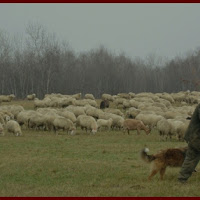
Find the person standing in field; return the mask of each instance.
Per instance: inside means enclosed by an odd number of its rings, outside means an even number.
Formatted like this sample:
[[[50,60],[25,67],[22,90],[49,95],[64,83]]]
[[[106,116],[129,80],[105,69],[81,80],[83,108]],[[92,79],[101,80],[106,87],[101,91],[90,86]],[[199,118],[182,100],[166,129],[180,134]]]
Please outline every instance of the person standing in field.
[[[188,144],[188,149],[186,153],[186,156],[182,165],[180,172],[179,171],[178,181],[182,183],[185,183],[195,170],[195,168],[197,165],[200,159],[200,104],[198,104],[191,118],[191,120],[187,130],[186,130],[184,138]]]

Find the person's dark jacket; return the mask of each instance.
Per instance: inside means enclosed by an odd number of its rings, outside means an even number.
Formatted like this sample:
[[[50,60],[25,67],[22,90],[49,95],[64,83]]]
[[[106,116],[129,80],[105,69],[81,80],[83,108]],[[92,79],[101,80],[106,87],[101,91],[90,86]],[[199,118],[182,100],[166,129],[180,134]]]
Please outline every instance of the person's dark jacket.
[[[187,130],[186,130],[184,138],[190,147],[194,148],[199,151],[200,151],[200,104],[198,104],[193,114],[189,125]]]

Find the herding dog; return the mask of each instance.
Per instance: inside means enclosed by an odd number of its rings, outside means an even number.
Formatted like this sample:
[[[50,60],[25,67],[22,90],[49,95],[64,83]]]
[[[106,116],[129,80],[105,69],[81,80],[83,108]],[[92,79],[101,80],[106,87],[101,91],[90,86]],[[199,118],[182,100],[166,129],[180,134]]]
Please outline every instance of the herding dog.
[[[184,148],[170,148],[163,150],[159,151],[157,154],[149,155],[146,153],[150,150],[147,148],[142,149],[140,156],[141,156],[142,160],[147,161],[145,162],[151,163],[152,161],[152,166],[150,175],[149,175],[148,179],[151,180],[151,178],[159,172],[160,172],[160,179],[163,180],[163,177],[165,173],[167,167],[181,167],[185,158],[187,149],[187,147],[182,147]]]

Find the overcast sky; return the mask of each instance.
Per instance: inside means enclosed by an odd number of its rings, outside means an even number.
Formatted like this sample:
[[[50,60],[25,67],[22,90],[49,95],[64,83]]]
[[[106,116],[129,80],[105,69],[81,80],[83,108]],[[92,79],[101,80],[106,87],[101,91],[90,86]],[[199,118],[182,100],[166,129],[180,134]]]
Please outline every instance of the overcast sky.
[[[91,4],[30,4],[4,4],[0,3],[0,29],[7,30],[10,34],[25,33],[25,28],[29,22],[38,22],[45,26],[49,32],[54,32],[60,38],[68,42],[73,49],[77,52],[87,51],[103,45],[114,53],[124,52],[128,56],[133,58],[138,57],[144,58],[149,55],[152,54],[170,59],[178,55],[183,55],[187,52],[195,49],[200,46],[200,4],[151,4],[144,3],[142,4]]]

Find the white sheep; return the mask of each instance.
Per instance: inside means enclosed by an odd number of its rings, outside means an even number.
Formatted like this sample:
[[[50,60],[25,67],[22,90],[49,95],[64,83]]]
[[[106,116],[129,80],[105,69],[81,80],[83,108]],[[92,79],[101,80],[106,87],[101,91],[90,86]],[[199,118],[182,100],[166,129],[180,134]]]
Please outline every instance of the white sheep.
[[[121,105],[123,106],[123,102],[127,100],[124,98],[119,97],[115,99],[114,102],[114,103],[117,108],[120,104]]]
[[[60,99],[61,98],[53,97],[45,97],[42,101],[44,102],[44,106],[41,107],[59,107],[59,104],[58,106]]]
[[[75,105],[75,103],[76,99],[72,97],[62,97],[64,98],[59,98],[58,100],[58,97],[55,101],[57,102],[58,106],[58,107],[62,107],[62,108],[66,107],[70,105]]]
[[[21,111],[17,116],[17,122],[21,125],[19,126],[23,126],[24,124],[25,128],[28,128],[28,122],[31,116],[33,116],[36,112],[37,111],[29,110],[23,110],[25,111]]]
[[[96,101],[95,100],[87,99],[79,99],[81,100],[76,100],[74,105],[77,106],[84,106],[88,104],[94,107],[97,107],[98,106]]]
[[[141,102],[134,99],[132,99],[128,102],[130,102],[130,107],[133,107],[138,108],[138,106],[139,106]]]
[[[124,100],[123,103],[123,109],[130,108],[131,106],[130,100]]]
[[[76,117],[73,112],[69,111],[65,109],[61,109],[45,108],[41,108],[37,109],[37,112],[42,114],[44,116],[40,117],[41,121],[40,119],[41,124],[41,126],[43,122],[43,127],[49,130],[52,130],[52,124],[54,119],[59,116],[65,117],[66,119],[70,119],[74,124],[76,121]],[[37,118],[36,121],[38,121]]]
[[[16,119],[17,114],[25,109],[21,106],[19,105],[4,105],[0,107],[0,112],[5,114],[4,116],[5,118],[5,115],[9,116],[10,119]]]
[[[105,113],[101,113],[99,116],[99,119],[104,119],[109,120],[107,119],[111,118],[113,119],[112,128],[116,128],[121,129],[123,126],[124,118],[118,115],[112,113],[108,113],[104,112]]]
[[[85,115],[81,115],[77,117],[77,119],[76,124],[78,128],[80,125],[81,129],[86,129],[86,133],[88,129],[89,130],[94,134],[97,132],[98,126],[96,121],[93,117]]]
[[[138,108],[138,105],[142,102],[137,101],[133,99],[129,99],[131,100],[124,100],[123,103],[123,107],[124,109],[132,107]]]
[[[137,115],[136,118],[137,119],[141,120],[144,124],[149,126],[151,130],[152,129],[156,126],[156,125],[159,120],[164,119],[164,117],[159,115],[153,114],[141,114],[141,113]]]
[[[42,114],[45,114],[50,112],[57,113],[58,113],[58,110],[54,108],[38,108],[36,111]]]
[[[11,119],[14,119],[14,116],[10,111],[6,110],[1,110],[0,112],[3,116],[4,120],[7,121]]]
[[[36,98],[34,100],[34,108],[40,108],[47,107],[47,102],[43,100],[38,100],[40,99]]]
[[[9,120],[11,121],[8,121],[6,125],[7,131],[16,135],[17,136],[21,136],[22,135],[21,128],[18,122],[13,120]]]
[[[70,130],[70,134],[73,135],[75,130],[76,130],[76,128],[71,120],[67,119],[63,117],[56,117],[53,121],[53,128],[56,134],[57,134],[57,130],[62,129],[67,131],[67,134]]]
[[[95,101],[97,100],[86,99],[86,102],[90,105],[97,108],[98,106],[97,102]]]
[[[188,93],[186,92],[181,91],[177,93],[172,93],[171,95],[174,100],[174,101],[179,102],[181,102],[185,100],[188,95]]]
[[[71,111],[69,111],[65,109],[66,110],[60,110],[56,113],[59,114],[61,116],[66,117],[64,118],[70,119],[74,124],[76,122],[76,118],[75,114]]]
[[[138,97],[138,96],[134,98],[134,100],[145,103],[154,103],[154,101],[150,96],[142,97]]]
[[[177,117],[179,114],[180,116],[180,113],[174,110],[174,111],[169,110],[164,113],[164,117],[167,119],[173,119]]]
[[[102,100],[104,100],[113,101],[114,99],[112,95],[108,94],[102,94]]]
[[[142,92],[137,94],[136,93],[135,98],[138,98],[149,97],[147,98],[151,97],[152,93],[144,92]]]
[[[95,96],[94,98],[93,94],[85,94],[84,98],[87,99],[95,100]]]
[[[112,128],[116,128],[120,130],[122,127],[123,129],[124,118],[120,116],[115,115],[115,116],[112,117],[113,121],[112,126]],[[113,113],[112,115],[114,115]]]
[[[161,108],[164,112],[165,111],[167,110],[167,106],[163,103],[157,102],[155,102],[151,105],[153,106]]]
[[[129,99],[132,97],[128,94],[126,93],[119,93],[116,95],[122,98]]]
[[[134,98],[135,97],[135,93],[131,92],[128,93],[131,98]]]
[[[13,94],[9,95],[0,95],[0,102],[11,102],[15,97],[15,95]]]
[[[139,110],[146,111],[161,112],[163,112],[162,108],[154,106],[150,104],[145,103],[141,103],[138,107]]]
[[[101,129],[102,127],[107,129],[110,130],[112,125],[113,119],[111,118],[107,120],[103,119],[98,119],[97,121],[98,129]]]
[[[182,139],[184,133],[184,129],[185,131],[187,127],[185,127],[185,123],[184,123],[181,121],[173,119],[168,119],[168,121],[171,125],[172,126],[171,133],[174,135],[180,140]]]
[[[135,108],[136,107],[131,107],[126,111],[125,116],[128,118],[135,118],[141,111],[140,110]]]
[[[171,97],[173,96],[167,93],[163,93],[161,97],[160,95],[160,98],[167,100],[171,103],[174,103],[175,101],[173,97]]]
[[[61,117],[56,113],[51,111],[47,112],[44,114],[45,124],[46,122],[45,126],[48,131],[54,130],[53,129],[53,122],[57,117]]]
[[[156,126],[161,138],[162,139],[166,138],[164,139],[167,140],[169,136],[171,140],[172,135],[173,135],[172,131],[172,127],[168,120],[166,119],[162,119],[158,121]]]
[[[77,118],[79,115],[86,115],[85,110],[85,108],[80,106],[75,106],[71,105],[65,108],[65,109],[74,113]]]
[[[14,115],[14,119],[16,119],[17,115],[22,111],[24,111],[24,107],[20,105],[10,105],[9,107],[9,111]]]
[[[41,128],[44,130],[46,127],[45,128],[46,122],[45,116],[38,112],[35,112],[32,116],[31,114],[28,120],[28,127],[30,128],[34,128],[35,130]]]
[[[171,102],[165,99],[159,98],[160,99],[156,99],[155,102],[162,103],[163,104],[168,108],[169,108],[173,105],[170,103]]]
[[[184,123],[184,125],[180,126],[178,130],[177,135],[179,141],[183,141],[184,140],[184,136],[187,129],[189,125],[190,121],[188,119],[187,122]]]
[[[104,112],[100,109],[98,109],[88,105],[84,106],[86,107],[85,113],[89,116],[91,116],[95,118],[96,119],[98,119],[100,114]]]
[[[110,113],[111,113],[124,117],[124,115],[119,109],[109,108],[105,108],[104,111]]]
[[[36,94],[29,94],[31,95],[27,95],[27,100],[34,100],[36,96]]]
[[[81,99],[82,94],[80,93],[75,94],[71,95],[72,97],[78,100],[79,99]]]

